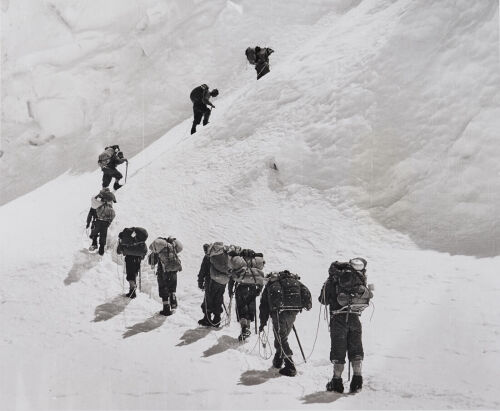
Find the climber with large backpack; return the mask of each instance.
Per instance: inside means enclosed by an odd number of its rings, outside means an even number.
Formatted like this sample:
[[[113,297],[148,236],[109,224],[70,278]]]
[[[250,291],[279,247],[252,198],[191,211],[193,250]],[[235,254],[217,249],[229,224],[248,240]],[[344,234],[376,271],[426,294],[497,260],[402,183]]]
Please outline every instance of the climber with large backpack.
[[[141,262],[147,254],[148,250],[145,242],[148,238],[148,234],[147,230],[141,227],[129,227],[131,228],[126,228],[119,233],[118,238],[117,254],[123,254],[125,260],[126,278],[129,283],[129,292],[125,296],[132,299],[136,297],[137,284],[136,280],[141,268]]]
[[[91,208],[87,218],[87,228],[92,221],[92,229],[90,235],[92,242],[91,246],[89,247],[89,251],[93,251],[97,249],[98,245],[98,238],[99,240],[99,247],[98,252],[101,257],[104,253],[107,237],[108,228],[115,217],[115,212],[112,205],[116,200],[114,194],[110,192],[108,188],[102,189],[98,195],[92,198]]]
[[[200,85],[192,90],[190,94],[190,98],[193,104],[193,110],[194,118],[191,130],[191,134],[195,134],[197,125],[199,125],[203,118],[203,126],[207,125],[209,121],[211,110],[208,106],[215,107],[210,101],[210,97],[217,97],[219,93],[217,89],[210,91],[208,86],[205,84]]]
[[[102,197],[106,198],[110,201],[117,203],[116,198],[113,193],[109,192],[109,188],[103,188],[100,193],[95,196],[91,196],[91,206],[88,213],[86,223],[86,228],[93,230],[95,225],[95,221],[97,220],[97,214],[96,209],[102,205]]]
[[[244,259],[247,266],[246,270],[240,273],[236,272],[232,274],[228,284],[228,291],[231,302],[234,295],[236,302],[236,315],[241,327],[241,332],[238,338],[241,341],[245,341],[251,334],[251,323],[255,320],[256,312],[256,299],[260,294],[263,288],[263,270],[265,262],[262,253],[257,253],[250,249],[243,249],[236,253],[232,251],[231,255],[233,258],[237,256]],[[262,277],[258,274],[262,273]]]
[[[157,272],[156,270],[158,285],[159,295],[162,300],[163,308],[160,312],[161,315],[168,316],[172,315],[178,304],[176,295],[177,281],[177,272],[182,271],[182,266],[181,261],[178,255],[183,249],[182,243],[177,238],[170,237],[159,237],[152,242],[149,247],[151,252],[148,258],[148,262],[153,269],[157,265]]]
[[[218,242],[211,244],[204,244],[204,257],[198,275],[198,287],[204,291],[204,298],[201,306],[204,316],[197,323],[202,326],[218,328],[221,324],[221,315],[223,311],[224,297],[226,286],[229,281],[229,277],[219,271],[213,265],[211,261],[210,254],[214,248],[224,245]]]
[[[270,72],[269,57],[274,51],[273,49],[265,47],[263,48],[257,46],[253,48],[251,47],[246,48],[245,54],[249,63],[254,66],[257,74],[257,80],[265,75]]]
[[[123,153],[120,149],[118,145],[114,145],[106,147],[104,151],[99,155],[98,160],[98,165],[100,166],[103,173],[102,182],[102,187],[105,188],[109,186],[113,178],[115,178],[115,182],[113,186],[114,190],[118,190],[122,186],[119,182],[123,176],[117,169],[116,166],[125,162],[127,163],[127,169],[128,167],[128,160],[124,158]]]
[[[361,369],[364,356],[362,341],[362,326],[360,320],[361,313],[368,305],[373,295],[371,288],[367,283],[366,271],[367,261],[359,256],[347,262],[333,262],[329,269],[329,276],[322,288],[319,298],[319,302],[324,305],[329,305],[330,315],[330,332],[331,344],[330,359],[333,364],[333,378],[326,385],[326,390],[343,393],[344,389],[342,375],[344,369],[346,353],[353,369],[353,376],[350,386],[350,393],[358,392],[362,387],[363,381]]]
[[[260,325],[259,332],[263,332],[269,317],[272,319],[273,329],[275,339],[274,344],[276,351],[272,363],[274,367],[280,369],[279,373],[283,375],[292,377],[296,375],[296,368],[292,357],[293,353],[288,342],[288,337],[293,328],[297,314],[304,309],[310,310],[312,306],[311,295],[307,287],[300,281],[300,277],[286,270],[281,272],[275,272],[271,273],[267,276],[268,282],[263,291],[260,302],[259,311]],[[285,366],[281,368],[284,362]]]

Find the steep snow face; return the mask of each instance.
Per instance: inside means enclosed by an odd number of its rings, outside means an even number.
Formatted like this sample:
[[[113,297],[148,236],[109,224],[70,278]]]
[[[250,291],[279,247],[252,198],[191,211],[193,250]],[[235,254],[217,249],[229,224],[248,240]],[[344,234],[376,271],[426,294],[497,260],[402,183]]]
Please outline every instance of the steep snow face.
[[[329,7],[326,1],[309,2],[310,7],[302,9],[298,0],[278,3],[216,0],[208,2],[189,0],[160,1],[156,0],[67,1],[20,0],[2,2],[2,156],[0,170],[4,178],[0,185],[0,203],[4,203],[32,189],[69,169],[79,172],[92,170],[96,164],[96,157],[105,145],[119,142],[127,155],[132,156],[177,124],[191,115],[190,90],[205,82],[225,93],[242,81],[242,72],[245,68],[244,51],[249,45],[266,44],[279,36],[282,50],[287,53]]]
[[[218,138],[247,139],[254,134],[278,134],[268,141],[286,184],[301,184],[322,190],[339,209],[355,204],[365,209],[386,226],[408,233],[420,246],[448,252],[482,256],[499,254],[500,225],[492,216],[500,214],[500,166],[496,160],[500,78],[497,1],[443,1],[424,6],[409,2],[316,1],[301,9],[300,2],[197,1],[144,1],[76,2],[23,0],[3,3],[2,125],[1,202],[7,201],[66,170],[92,170],[103,145],[119,142],[128,157],[149,144],[165,131],[191,115],[188,92],[203,81],[227,95],[238,88],[242,94],[228,113],[228,129],[219,132]],[[245,62],[242,50],[253,44],[273,45],[272,74],[254,86],[253,71]],[[247,93],[255,86],[260,98],[251,100]],[[244,122],[237,113],[245,112]]]
[[[239,111],[247,104],[250,121],[240,122],[236,115],[232,115],[230,135],[245,140],[250,133],[269,134],[278,129],[278,142],[275,135],[269,143],[278,147],[275,154],[286,185],[297,183],[323,190],[338,207],[347,207],[352,202],[367,210],[386,226],[408,233],[421,246],[447,252],[477,255],[499,255],[500,226],[495,216],[500,214],[500,165],[496,159],[498,155],[500,68],[498,56],[498,2],[436,2],[424,6],[417,2],[370,2],[366,1],[342,16],[328,15],[320,23],[326,29],[278,64],[271,76],[258,83],[259,100],[252,102],[242,98],[232,110]],[[266,107],[264,114],[256,107]]]

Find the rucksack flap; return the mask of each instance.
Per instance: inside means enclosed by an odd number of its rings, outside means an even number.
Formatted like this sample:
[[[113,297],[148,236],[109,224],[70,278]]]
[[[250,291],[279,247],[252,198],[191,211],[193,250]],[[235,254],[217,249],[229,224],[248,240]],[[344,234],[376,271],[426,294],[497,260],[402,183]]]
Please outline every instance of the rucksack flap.
[[[98,160],[98,165],[102,168],[106,167],[115,153],[115,150],[111,147],[106,147],[106,149],[99,155]]]
[[[159,237],[158,237],[150,244],[149,249],[154,253],[159,254],[159,253],[163,248],[167,247],[167,243],[166,239]]]
[[[107,221],[111,223],[115,217],[115,212],[110,203],[105,203],[96,209],[97,219],[104,221]]]
[[[122,245],[126,246],[127,245],[132,245],[138,243],[143,243],[147,240],[148,236],[147,230],[141,227],[129,227],[131,228],[126,228],[120,232],[118,236]]]

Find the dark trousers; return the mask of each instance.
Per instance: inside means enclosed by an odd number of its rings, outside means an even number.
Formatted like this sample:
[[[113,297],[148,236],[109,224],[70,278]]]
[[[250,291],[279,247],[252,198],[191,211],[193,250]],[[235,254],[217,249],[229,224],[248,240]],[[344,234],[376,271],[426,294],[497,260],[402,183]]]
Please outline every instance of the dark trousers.
[[[97,219],[93,228],[91,232],[90,237],[92,240],[92,245],[97,247],[97,240],[99,237],[99,248],[103,250],[106,244],[107,234],[108,229],[110,224],[110,222]]]
[[[215,281],[210,279],[205,287],[205,297],[201,307],[203,311],[206,315],[212,314],[219,315],[223,312],[223,299],[226,286]]]
[[[140,270],[141,262],[141,257],[135,256],[125,256],[126,277],[127,281],[134,281],[135,283],[138,274]]]
[[[245,285],[237,285],[235,291],[236,308],[237,320],[239,321],[243,318],[249,321],[254,321],[256,310],[256,297],[255,293],[251,293],[246,291]]]
[[[112,180],[113,177],[117,181],[118,181],[124,176],[115,168],[111,168],[105,167],[101,170],[103,171],[102,186],[107,188],[110,184]]]
[[[265,63],[258,63],[255,67],[255,69],[257,73],[257,80],[259,79],[270,72],[269,65],[266,61]]]
[[[364,356],[362,341],[362,327],[359,316],[351,313],[346,320],[346,314],[338,314],[331,317],[330,323],[331,347],[330,360],[335,361],[341,364],[345,363],[346,352],[350,361],[359,360],[363,360]]]
[[[200,102],[194,102],[193,106],[193,110],[194,118],[192,127],[191,131],[192,133],[196,132],[196,126],[200,124],[203,118],[203,125],[207,124],[210,117],[211,111],[206,105]]]
[[[281,353],[281,357],[283,353],[287,356],[292,356],[293,354],[288,342],[288,337],[293,328],[294,322],[296,318],[298,311],[284,311],[280,313],[272,312],[271,315],[275,340],[274,341],[274,346],[276,350],[276,353]]]
[[[169,294],[176,292],[177,282],[177,271],[168,271],[164,272],[159,270],[157,273],[157,277],[159,293],[160,299],[161,297],[163,301],[167,301],[169,298]]]

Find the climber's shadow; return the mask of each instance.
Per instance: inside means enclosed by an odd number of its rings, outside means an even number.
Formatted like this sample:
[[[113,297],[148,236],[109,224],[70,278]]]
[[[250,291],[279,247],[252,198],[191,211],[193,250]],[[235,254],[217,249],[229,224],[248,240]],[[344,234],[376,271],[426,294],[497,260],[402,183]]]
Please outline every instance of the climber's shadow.
[[[272,367],[267,370],[248,370],[243,373],[240,378],[238,385],[242,385],[251,386],[263,384],[271,379],[279,377],[280,375],[277,369]]]
[[[99,322],[108,320],[114,317],[124,311],[126,307],[130,302],[130,298],[125,297],[122,295],[118,295],[111,300],[104,303],[100,305],[95,308],[95,317],[93,322]]]
[[[140,333],[144,333],[149,332],[160,327],[165,321],[167,317],[159,314],[156,314],[144,321],[136,324],[127,328],[127,331],[124,332],[123,339],[131,337]]]
[[[218,339],[217,343],[213,346],[205,351],[204,350],[203,357],[209,357],[221,353],[229,349],[238,348],[241,344],[238,339],[230,336],[225,335]]]
[[[91,269],[99,263],[99,259],[95,254],[91,253],[86,249],[82,249],[75,253],[74,258],[73,264],[65,279],[64,280],[64,284],[67,286],[73,283],[80,281],[83,275],[83,273]]]
[[[203,338],[209,334],[211,330],[207,327],[196,327],[198,328],[188,330],[184,333],[180,339],[181,341],[176,345],[178,346],[182,346],[191,344]]]

